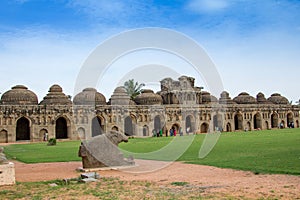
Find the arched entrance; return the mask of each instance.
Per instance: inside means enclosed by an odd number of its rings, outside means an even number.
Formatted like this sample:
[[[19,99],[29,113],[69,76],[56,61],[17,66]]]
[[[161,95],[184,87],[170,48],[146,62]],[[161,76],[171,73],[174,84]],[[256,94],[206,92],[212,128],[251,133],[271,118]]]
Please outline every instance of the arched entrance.
[[[78,135],[78,138],[84,140],[86,139],[85,130],[84,128],[80,127],[80,129],[79,127],[77,131]]]
[[[269,124],[268,121],[265,121],[265,125],[267,130],[271,129],[269,128]]]
[[[222,131],[222,123],[223,125],[222,121],[222,117],[221,114],[216,114],[218,115],[214,115],[213,120],[214,131]]]
[[[149,136],[149,129],[147,125],[144,125],[143,128],[143,136]]]
[[[134,135],[134,129],[131,117],[129,116],[128,115],[125,119],[124,124],[124,128],[125,134],[126,136],[130,136]]]
[[[92,137],[94,137],[100,135],[104,133],[104,120],[97,116],[93,118],[92,121]]]
[[[28,119],[24,117],[22,117],[17,121],[16,132],[16,141],[21,140],[30,140],[30,128],[29,124],[30,124]]]
[[[287,126],[291,128],[294,127],[293,122],[293,114],[292,113],[288,113],[287,116]]]
[[[64,139],[68,138],[68,133],[67,122],[65,118],[64,117],[60,117],[56,120],[55,135],[57,139]]]
[[[243,130],[243,118],[242,114],[236,114],[234,117],[234,124],[235,130]]]
[[[119,131],[119,128],[117,126],[113,126],[112,129],[114,131]]]
[[[285,126],[285,121],[283,119],[280,123],[280,128],[285,128],[286,124]]]
[[[231,124],[229,123],[227,123],[226,128],[227,133],[228,132],[232,132]]]
[[[262,124],[261,115],[258,113],[257,112],[254,116],[253,121],[254,119],[254,129],[262,129]]]
[[[48,131],[45,129],[41,129],[39,132],[39,137],[40,141],[48,141],[49,137],[48,139]]]
[[[271,116],[271,128],[278,128],[278,114],[277,113],[273,113]]]
[[[193,116],[192,115],[188,115],[186,118],[185,123],[186,128],[186,132],[187,134],[192,133],[195,131],[195,120]]]
[[[209,124],[208,126],[208,124],[204,122],[203,124],[202,122],[200,129],[201,133],[208,133]]]
[[[252,130],[251,125],[251,124],[248,120],[247,124],[246,131],[251,131]]]
[[[0,133],[0,143],[8,143],[8,134],[6,130],[1,130]]]
[[[176,135],[179,135],[179,131],[180,127],[179,125],[175,123],[176,124],[173,124],[171,128],[175,131],[173,133],[175,136],[175,132],[176,130]]]
[[[154,129],[156,132],[156,133],[160,131],[162,128],[160,116],[156,115],[158,116],[155,116],[154,121]]]

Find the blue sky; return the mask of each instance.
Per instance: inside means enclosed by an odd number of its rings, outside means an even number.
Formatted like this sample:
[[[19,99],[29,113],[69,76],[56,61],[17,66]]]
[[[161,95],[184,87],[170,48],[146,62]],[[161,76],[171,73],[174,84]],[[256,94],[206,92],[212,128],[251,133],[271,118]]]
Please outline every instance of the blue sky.
[[[299,100],[300,50],[300,1],[294,0],[266,0],[262,1],[244,0],[188,0],[184,1],[172,0],[161,1],[157,0],[142,1],[134,0],[31,0],[2,0],[0,4],[0,72],[2,76],[0,87],[0,92],[4,93],[16,84],[24,84],[37,94],[40,101],[45,96],[50,86],[55,83],[60,84],[63,88],[65,93],[73,96],[74,86],[78,74],[83,63],[90,53],[102,42],[111,36],[127,30],[146,27],[159,27],[172,29],[187,35],[195,40],[203,47],[214,62],[222,78],[224,87],[230,94],[232,98],[245,90],[253,96],[262,91],[268,98],[273,92],[278,92],[294,101]],[[100,85],[96,88],[105,95],[108,99],[116,85],[112,83],[111,85]],[[193,76],[193,73],[179,68],[178,72]],[[199,86],[205,83],[197,80]],[[126,75],[126,69],[122,69]]]

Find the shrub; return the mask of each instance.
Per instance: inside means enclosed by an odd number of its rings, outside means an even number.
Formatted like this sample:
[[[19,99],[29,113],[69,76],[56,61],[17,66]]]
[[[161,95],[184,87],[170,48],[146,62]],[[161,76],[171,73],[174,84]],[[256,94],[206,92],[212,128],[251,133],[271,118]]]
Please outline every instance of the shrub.
[[[56,138],[50,138],[48,141],[47,145],[49,146],[53,146],[56,145]]]

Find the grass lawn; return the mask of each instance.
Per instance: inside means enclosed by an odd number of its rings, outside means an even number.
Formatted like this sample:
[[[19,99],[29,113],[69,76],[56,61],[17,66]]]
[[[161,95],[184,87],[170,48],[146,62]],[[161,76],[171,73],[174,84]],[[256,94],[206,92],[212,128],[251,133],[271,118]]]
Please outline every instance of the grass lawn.
[[[269,173],[300,174],[300,129],[284,129],[282,130],[271,130],[247,132],[222,133],[216,145],[210,153],[203,159],[198,158],[199,150],[204,139],[205,135],[197,135],[194,139],[189,147],[177,160],[189,163],[208,165],[226,168],[249,170],[258,173]],[[46,143],[18,144],[9,145],[5,147],[5,152],[7,156],[28,163],[63,161],[78,161],[82,159],[77,156],[80,141],[70,141],[66,142],[58,142],[56,146],[46,146]],[[187,136],[183,137],[176,137],[177,142],[174,148],[167,149],[159,156],[153,156],[146,153],[159,150],[163,147],[165,147],[172,143],[174,138],[140,138],[130,139],[128,143],[121,143],[120,148],[127,154],[140,153],[134,156],[138,158],[163,160],[167,160],[172,157],[172,152],[185,148],[180,145],[180,141],[186,142],[189,137],[191,138],[194,136]]]
[[[274,173],[295,174],[300,175],[300,129],[286,129],[284,130],[264,131],[233,133],[223,133],[215,147],[208,156],[203,159],[197,158],[197,152],[199,148],[197,143],[201,143],[201,139],[197,138],[188,150],[183,154],[179,160],[189,163],[215,166],[225,168],[229,168],[245,170],[249,170],[258,173]]]
[[[47,146],[46,142],[37,143],[23,144],[15,144],[9,145],[4,147],[6,156],[11,159],[15,159],[25,163],[31,163],[52,162],[56,162],[77,161],[81,161],[81,157],[78,157],[78,152],[80,144],[80,141],[69,141],[65,142],[57,142],[57,146]]]

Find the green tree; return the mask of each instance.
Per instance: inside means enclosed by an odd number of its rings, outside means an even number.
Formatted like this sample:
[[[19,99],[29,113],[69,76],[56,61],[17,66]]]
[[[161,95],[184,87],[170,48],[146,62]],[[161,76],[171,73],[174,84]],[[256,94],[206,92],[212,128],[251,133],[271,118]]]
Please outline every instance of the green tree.
[[[131,79],[127,81],[124,84],[124,86],[128,95],[129,95],[132,100],[138,95],[141,93],[142,89],[142,87],[146,86],[144,85],[146,84],[141,83],[140,85],[139,83],[134,81],[134,79]]]

